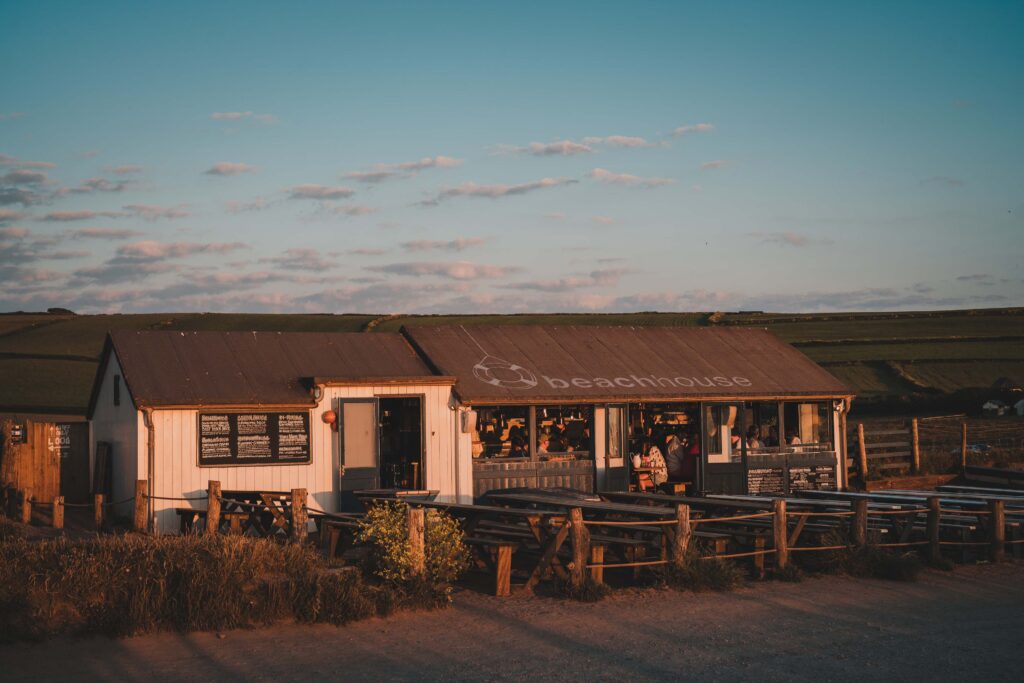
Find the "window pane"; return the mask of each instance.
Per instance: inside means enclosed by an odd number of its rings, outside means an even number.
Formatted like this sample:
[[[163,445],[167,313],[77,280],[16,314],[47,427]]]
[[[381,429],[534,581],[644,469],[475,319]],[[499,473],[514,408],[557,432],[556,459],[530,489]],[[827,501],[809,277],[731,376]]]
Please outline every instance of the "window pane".
[[[593,429],[593,407],[588,405],[554,405],[536,407],[537,453],[541,460],[562,459],[588,459],[592,457]]]
[[[529,439],[528,408],[523,406],[478,407],[476,428],[473,435],[473,457],[529,457]]]

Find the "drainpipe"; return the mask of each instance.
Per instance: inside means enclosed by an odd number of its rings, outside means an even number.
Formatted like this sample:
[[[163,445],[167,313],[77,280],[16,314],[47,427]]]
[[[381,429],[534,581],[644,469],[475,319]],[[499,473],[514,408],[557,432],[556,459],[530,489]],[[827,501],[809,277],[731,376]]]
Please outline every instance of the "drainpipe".
[[[155,425],[153,419],[153,409],[149,407],[143,408],[144,423],[147,430],[147,474],[149,498],[148,499],[148,517],[150,521],[151,530],[156,529],[155,520],[155,515],[153,497],[155,495],[154,480],[155,446]]]

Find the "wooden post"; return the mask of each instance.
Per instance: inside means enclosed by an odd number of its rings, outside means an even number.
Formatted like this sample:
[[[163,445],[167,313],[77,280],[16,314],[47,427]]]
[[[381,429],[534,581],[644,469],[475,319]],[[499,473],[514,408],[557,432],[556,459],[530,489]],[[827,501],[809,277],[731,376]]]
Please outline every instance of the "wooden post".
[[[989,529],[990,543],[990,560],[995,563],[1003,561],[1005,557],[1005,501],[1001,500],[989,500],[989,509],[990,525]]]
[[[511,595],[511,561],[513,546],[510,544],[503,544],[498,546],[496,553],[496,582],[495,595],[499,597],[507,597]]]
[[[849,485],[849,465],[848,460],[849,458],[847,446],[847,420],[845,399],[843,409],[840,413],[840,450],[841,458],[840,469],[842,490],[846,490]]]
[[[672,558],[672,562],[677,568],[681,568],[685,561],[685,557],[691,541],[692,535],[692,531],[690,521],[690,509],[688,505],[680,504],[676,508],[676,518],[677,522],[675,532],[675,540],[672,547],[673,551]]]
[[[788,529],[786,509],[786,501],[783,499],[775,499],[773,502],[773,540],[776,552],[775,557],[777,570],[784,570],[788,564]]]
[[[295,543],[304,543],[307,537],[308,529],[307,489],[303,488],[298,488],[291,491],[291,504],[292,538]]]
[[[938,563],[941,559],[940,531],[941,515],[941,509],[940,498],[937,496],[929,496],[927,500],[928,513],[927,520],[927,533],[929,545],[929,561],[933,563]]]
[[[64,525],[64,514],[65,510],[64,505],[64,496],[56,496],[53,501],[52,522],[53,529],[63,529]]]
[[[104,523],[104,494],[94,494],[93,499],[94,521],[96,531],[101,531]]]
[[[602,544],[591,544],[590,569],[590,575],[593,581],[598,584],[603,584],[604,569],[603,567],[605,546]]]
[[[134,507],[133,524],[133,528],[136,532],[145,533],[148,529],[147,517],[148,503],[148,480],[137,480],[135,488]]]
[[[32,516],[31,489],[23,489],[20,494],[20,520],[22,524],[31,524]]]
[[[961,426],[961,470],[964,471],[967,465],[967,423],[963,422]]]
[[[408,507],[407,523],[411,562],[411,575],[416,576],[421,576],[425,570],[425,519],[424,508]]]
[[[853,510],[852,539],[854,546],[859,547],[865,546],[867,542],[868,512],[868,499],[858,499],[853,501]]]
[[[575,589],[584,586],[587,560],[590,554],[589,545],[589,533],[584,522],[581,508],[570,508],[570,524],[572,551],[572,563],[570,569],[570,583]]]
[[[208,481],[206,526],[205,530],[207,534],[215,534],[219,531],[221,520],[221,486],[220,481]]]
[[[912,450],[912,471],[915,475],[920,473],[920,457],[919,434],[919,424],[917,418],[913,418],[911,422]]]
[[[866,481],[868,470],[868,463],[864,438],[864,428],[862,423],[858,423],[857,428],[859,455],[859,461],[858,461],[860,477],[862,481]]]

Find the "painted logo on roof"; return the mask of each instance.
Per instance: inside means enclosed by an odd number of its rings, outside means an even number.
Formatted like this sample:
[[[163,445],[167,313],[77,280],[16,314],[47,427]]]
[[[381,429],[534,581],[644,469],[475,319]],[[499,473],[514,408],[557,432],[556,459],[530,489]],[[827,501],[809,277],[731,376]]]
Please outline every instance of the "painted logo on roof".
[[[465,327],[461,326],[463,331],[481,351],[485,355],[473,367],[473,374],[480,381],[490,385],[503,388],[524,390],[536,387],[538,383],[536,375],[524,367],[488,353],[483,347],[468,331]]]

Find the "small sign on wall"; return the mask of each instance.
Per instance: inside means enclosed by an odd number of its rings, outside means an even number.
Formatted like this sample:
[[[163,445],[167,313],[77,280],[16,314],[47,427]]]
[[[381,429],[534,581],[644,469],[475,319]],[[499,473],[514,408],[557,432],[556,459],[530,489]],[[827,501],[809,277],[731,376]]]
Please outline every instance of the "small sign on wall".
[[[304,464],[311,462],[310,435],[310,421],[308,412],[261,412],[211,413],[201,412],[198,416],[198,466],[236,466]]]

